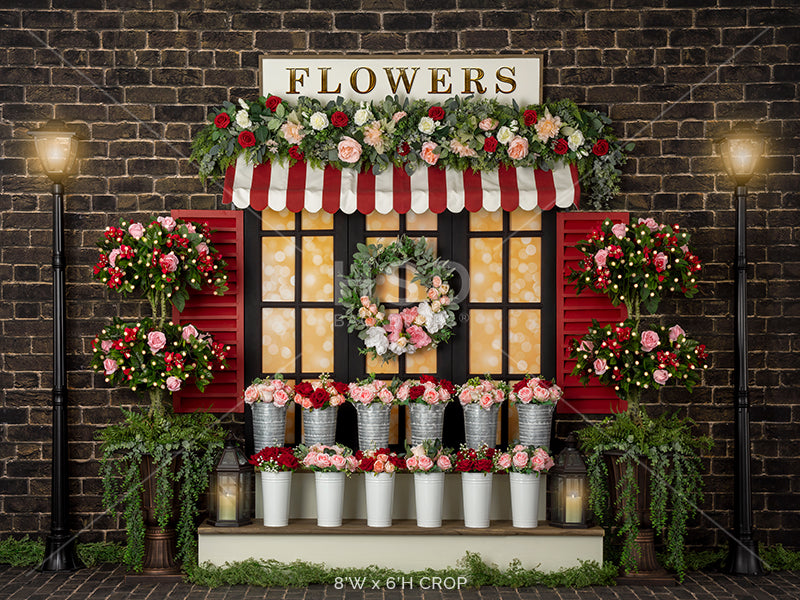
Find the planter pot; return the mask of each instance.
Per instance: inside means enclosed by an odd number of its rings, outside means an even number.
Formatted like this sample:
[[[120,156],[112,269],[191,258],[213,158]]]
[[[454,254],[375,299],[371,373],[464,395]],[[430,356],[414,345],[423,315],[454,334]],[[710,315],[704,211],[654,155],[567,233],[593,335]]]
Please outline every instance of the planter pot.
[[[516,404],[518,413],[519,433],[520,444],[531,447],[541,447],[550,448],[552,418],[555,409],[555,405],[546,405],[531,403],[527,404],[521,403]]]
[[[253,427],[254,449],[256,453],[265,447],[279,447],[284,445],[285,441],[286,415],[286,406],[279,407],[272,403],[257,402],[251,405]]]
[[[367,526],[372,527],[390,527],[392,523],[392,515],[395,477],[393,473],[364,473],[366,500]]]
[[[492,473],[462,473],[462,495],[464,515],[464,525],[468,528],[487,528],[490,524],[490,510],[492,490]]]
[[[145,456],[140,466],[140,474],[143,486],[142,505],[145,527],[144,548],[143,575],[155,576],[172,575],[180,574],[181,570],[176,558],[177,552],[177,539],[176,526],[180,509],[175,482],[179,468],[180,458],[176,458],[171,462],[172,500],[171,517],[166,527],[160,527],[155,515],[156,477],[156,466],[151,456]]]
[[[317,520],[317,525],[321,527],[337,527],[342,525],[342,519],[345,481],[345,472],[315,472],[315,485]]]
[[[335,441],[336,424],[338,411],[338,406],[331,406],[323,409],[311,409],[303,408],[303,444],[310,446],[316,444],[322,444],[328,446],[334,445]]]
[[[478,404],[469,404],[464,407],[464,418],[466,441],[466,445],[471,448],[478,449],[484,444],[493,449],[497,442],[497,430],[498,416],[500,405],[495,403],[489,410],[483,408]]]
[[[512,526],[518,528],[534,528],[538,526],[540,476],[535,473],[522,473],[510,472],[509,476],[512,516]]]
[[[441,441],[442,437],[445,404],[430,405],[417,403],[409,403],[410,415],[412,446],[420,445],[426,439]]]
[[[444,473],[440,472],[428,473],[419,473],[414,473],[414,481],[416,516],[417,526],[424,528],[442,527],[442,516],[444,489]]]
[[[263,524],[267,527],[282,527],[288,525],[292,472],[288,471],[281,472],[261,472],[263,511]]]
[[[388,447],[390,426],[391,406],[376,402],[368,405],[360,404],[355,404],[357,414],[358,428],[359,448],[363,451],[379,448],[384,448]]]

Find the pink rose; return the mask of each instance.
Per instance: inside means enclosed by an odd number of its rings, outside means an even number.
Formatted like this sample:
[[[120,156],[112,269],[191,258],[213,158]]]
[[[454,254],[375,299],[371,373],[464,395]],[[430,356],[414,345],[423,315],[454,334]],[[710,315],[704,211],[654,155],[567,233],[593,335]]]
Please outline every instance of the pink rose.
[[[119,256],[121,252],[120,249],[115,248],[109,253],[108,257],[109,263],[112,267],[116,267],[116,260],[118,256]]]
[[[366,308],[370,306],[371,302],[369,297],[365,295],[360,297],[360,301],[362,306]]]
[[[315,466],[322,469],[330,467],[332,464],[332,457],[331,457],[324,453],[318,453],[315,460]]]
[[[607,257],[609,253],[607,249],[601,249],[596,253],[594,258],[595,262],[598,267],[603,268],[606,266]]]
[[[290,122],[287,122],[282,125],[280,129],[285,139],[291,144],[299,144],[305,136],[301,131],[304,127],[302,125]]]
[[[330,459],[332,464],[336,469],[340,471],[344,469],[346,465],[346,458],[338,454],[333,456]]]
[[[409,470],[413,470],[417,468],[418,464],[418,460],[416,456],[412,456],[406,459],[406,465]]]
[[[174,218],[167,216],[169,217],[158,217],[157,222],[161,224],[163,228],[169,232],[172,232],[175,227],[177,223]]]
[[[491,131],[495,129],[499,123],[496,119],[490,118],[485,118],[479,122],[479,127],[482,131],[486,132]]]
[[[652,218],[643,219],[639,217],[638,224],[645,224],[651,232],[659,229],[660,227],[658,223]]]
[[[439,158],[439,153],[438,155],[435,151],[438,145],[434,142],[428,141],[423,144],[421,150],[420,154],[423,160],[428,164],[432,166],[436,164]]]
[[[527,467],[528,463],[528,456],[526,452],[521,451],[514,454],[513,461],[514,466],[520,469]]]
[[[557,385],[553,385],[549,391],[551,401],[555,402],[561,399],[563,395],[563,390]]]
[[[669,340],[674,343],[676,341],[682,336],[685,336],[685,332],[679,325],[675,325],[669,329]]]
[[[191,341],[191,338],[198,338],[198,330],[192,325],[190,324],[183,327],[182,332],[182,339],[187,342]]]
[[[159,259],[159,265],[164,273],[171,272],[175,272],[178,268],[179,261],[178,257],[173,252],[163,255]]]
[[[604,374],[608,369],[607,364],[605,359],[598,358],[594,361],[593,365],[596,375],[600,376]]]
[[[151,331],[147,337],[147,342],[150,349],[153,354],[155,354],[166,346],[166,338],[165,334],[159,331]]]
[[[593,342],[589,340],[582,340],[579,346],[579,350],[587,352],[589,352],[593,350]]]
[[[259,393],[257,387],[253,385],[246,387],[244,394],[244,401],[249,404],[253,404],[257,401],[259,397]]]
[[[618,223],[611,227],[612,232],[616,238],[621,239],[625,237],[626,231],[626,225],[622,223]]]
[[[194,225],[190,222],[185,224],[188,233],[196,233],[196,229]]]
[[[480,399],[479,403],[482,408],[487,410],[491,409],[494,404],[494,398],[489,394],[483,394]]]
[[[281,407],[286,405],[290,401],[289,394],[283,389],[277,389],[273,394],[273,402],[276,406]]]
[[[413,325],[407,328],[411,343],[418,348],[424,347],[430,344],[432,340],[422,328],[416,325]]]
[[[197,253],[201,255],[205,254],[208,254],[209,250],[208,245],[204,242],[200,242],[196,247]]]
[[[142,238],[144,234],[145,228],[141,223],[136,222],[130,224],[128,228],[128,232],[133,238],[138,240]]]
[[[418,312],[417,307],[404,308],[400,313],[405,327],[410,327],[418,316]]]
[[[504,453],[500,455],[497,461],[497,464],[500,469],[507,469],[511,467],[512,463],[511,457],[508,453]]]
[[[531,465],[534,471],[541,471],[545,469],[545,460],[541,455],[535,454],[531,459]]]
[[[550,401],[550,390],[542,386],[536,386],[533,391],[534,398],[541,403]]]
[[[653,262],[655,267],[658,273],[665,270],[668,264],[668,258],[666,254],[660,252],[656,254]]]
[[[392,116],[392,123],[396,124],[403,118],[408,114],[404,111],[396,111]]]
[[[517,160],[525,158],[529,152],[528,140],[520,136],[516,136],[509,141],[507,148],[507,152],[510,158]]]
[[[114,343],[110,340],[103,340],[101,343],[101,349],[106,353],[110,351]]]
[[[463,405],[469,404],[472,400],[472,390],[467,388],[458,393],[459,402]]]
[[[654,331],[650,330],[645,330],[641,335],[641,347],[643,351],[647,352],[651,351],[659,345],[660,341],[658,334]]]
[[[447,455],[442,455],[437,459],[436,464],[442,471],[446,471],[452,468],[452,463],[450,459]]]
[[[397,342],[403,329],[403,321],[401,315],[393,313],[388,316],[388,324],[384,325],[384,328],[389,334],[388,338],[391,343]]]
[[[530,403],[533,398],[534,394],[533,390],[526,386],[517,391],[517,395],[520,401],[524,403]]]
[[[404,401],[408,399],[409,395],[410,386],[404,383],[397,389],[396,395],[399,400]]]
[[[360,159],[362,151],[362,146],[354,139],[348,136],[343,136],[337,147],[338,149],[338,158],[342,161],[348,163],[356,163]]]
[[[106,358],[103,362],[103,365],[106,375],[110,375],[114,373],[118,368],[118,364],[116,360],[110,358]]]
[[[668,380],[671,376],[670,373],[665,370],[661,369],[656,369],[653,374],[653,378],[656,383],[660,385],[665,385]]]
[[[420,456],[418,459],[418,464],[420,469],[424,471],[429,471],[433,467],[434,463],[432,459],[427,456]]]
[[[175,392],[181,389],[181,381],[178,377],[170,376],[166,380],[166,386],[169,392]]]
[[[385,404],[390,404],[393,402],[394,398],[391,391],[388,388],[384,387],[379,391],[378,396],[381,402]]]
[[[426,389],[423,393],[422,397],[425,402],[430,405],[439,403],[439,393],[432,387]]]
[[[438,288],[442,286],[442,281],[441,277],[437,275],[432,278],[432,285],[434,288]]]

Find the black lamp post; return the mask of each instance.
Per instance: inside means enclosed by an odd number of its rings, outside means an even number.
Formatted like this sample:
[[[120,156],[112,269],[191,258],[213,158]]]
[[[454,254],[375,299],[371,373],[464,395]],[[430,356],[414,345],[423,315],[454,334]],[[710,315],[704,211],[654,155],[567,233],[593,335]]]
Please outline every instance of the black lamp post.
[[[67,459],[68,459],[66,406],[67,402],[65,322],[66,318],[65,286],[64,227],[63,221],[64,205],[64,187],[62,182],[69,174],[75,162],[78,142],[75,133],[67,129],[63,121],[51,120],[44,127],[29,133],[34,137],[37,153],[45,172],[52,181],[53,211],[53,385],[52,393],[53,415],[52,481],[51,504],[51,530],[46,539],[45,558],[39,569],[50,572],[74,571],[84,566],[75,552],[74,538],[69,531],[68,484]]]
[[[734,442],[735,462],[734,485],[734,527],[727,563],[727,571],[732,574],[743,575],[757,575],[762,573],[752,531],[750,422],[749,412],[747,352],[747,271],[746,246],[746,184],[751,178],[764,151],[765,135],[749,127],[737,127],[718,142],[725,169],[736,186],[736,292],[735,315],[735,373],[736,385],[735,408],[735,438]]]

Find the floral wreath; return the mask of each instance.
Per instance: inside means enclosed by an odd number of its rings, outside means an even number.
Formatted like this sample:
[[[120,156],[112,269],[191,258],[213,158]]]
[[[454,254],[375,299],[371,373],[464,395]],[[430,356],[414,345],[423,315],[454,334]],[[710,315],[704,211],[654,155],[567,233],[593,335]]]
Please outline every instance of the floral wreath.
[[[440,344],[449,340],[456,322],[455,313],[459,306],[452,299],[452,291],[449,281],[454,270],[448,261],[438,258],[428,247],[425,238],[415,241],[403,235],[399,240],[386,246],[358,244],[348,278],[343,282],[340,302],[345,308],[344,317],[348,324],[348,332],[357,331],[365,346],[360,352],[376,357],[380,356],[387,362],[392,355],[411,354],[423,348],[435,348]],[[415,306],[404,308],[396,313],[388,313],[375,292],[377,276],[390,273],[392,269],[407,263],[412,264],[417,272],[411,282],[418,282],[427,288],[426,299]]]

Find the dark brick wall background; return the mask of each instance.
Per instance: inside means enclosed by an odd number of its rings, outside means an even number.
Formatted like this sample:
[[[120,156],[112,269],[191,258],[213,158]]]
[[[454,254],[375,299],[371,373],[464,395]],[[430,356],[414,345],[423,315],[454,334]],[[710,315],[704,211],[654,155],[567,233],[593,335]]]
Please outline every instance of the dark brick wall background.
[[[51,341],[51,197],[27,132],[53,117],[76,125],[82,139],[79,175],[68,183],[66,221],[71,478],[73,529],[86,528],[81,540],[121,539],[116,520],[102,515],[95,435],[97,428],[120,419],[120,408],[138,402],[132,394],[109,388],[87,369],[90,338],[115,315],[136,316],[141,305],[109,293],[90,278],[101,229],[126,217],[183,208],[206,209],[220,207],[220,187],[203,188],[189,159],[190,142],[210,108],[225,100],[257,96],[257,57],[267,52],[419,52],[542,53],[545,61],[544,88],[547,99],[568,97],[585,106],[609,112],[621,137],[637,141],[636,151],[625,169],[623,193],[613,208],[676,222],[692,232],[705,266],[699,298],[666,302],[662,309],[713,351],[713,367],[692,396],[672,389],[661,401],[698,421],[698,430],[713,436],[717,444],[705,460],[707,493],[703,509],[721,526],[731,526],[733,453],[732,320],[733,192],[711,142],[738,121],[754,122],[769,133],[769,159],[749,186],[750,344],[755,527],[759,541],[796,546],[800,535],[800,401],[797,384],[800,319],[800,216],[797,210],[800,52],[800,10],[794,0],[748,3],[737,0],[545,0],[261,0],[210,0],[6,0],[0,9],[0,164],[2,168],[0,203],[0,536],[40,533],[49,530]],[[726,542],[727,537],[707,520],[698,520],[690,542],[702,547]],[[557,428],[561,437],[575,423],[562,419]]]

